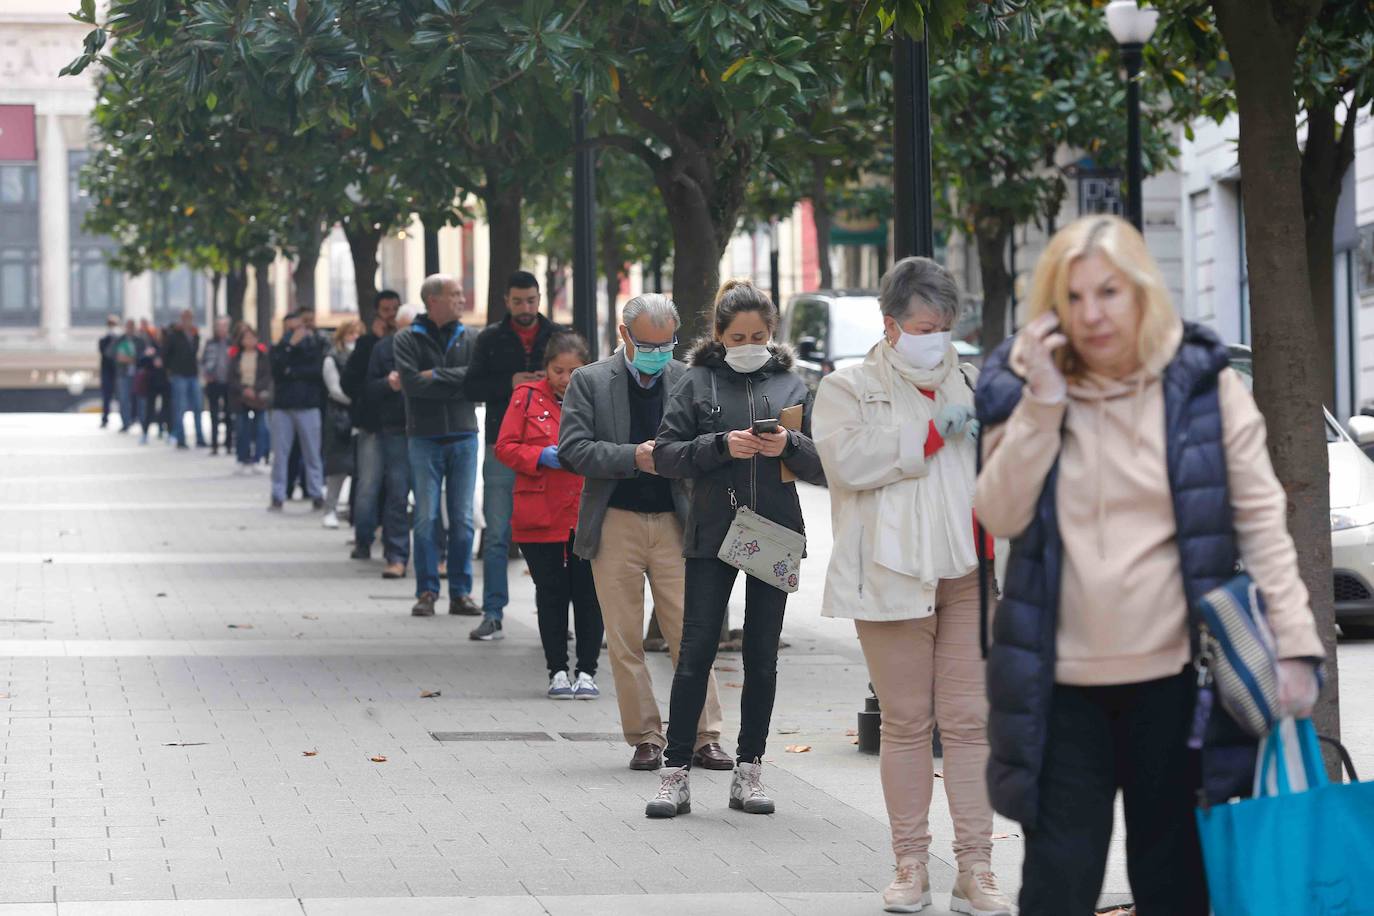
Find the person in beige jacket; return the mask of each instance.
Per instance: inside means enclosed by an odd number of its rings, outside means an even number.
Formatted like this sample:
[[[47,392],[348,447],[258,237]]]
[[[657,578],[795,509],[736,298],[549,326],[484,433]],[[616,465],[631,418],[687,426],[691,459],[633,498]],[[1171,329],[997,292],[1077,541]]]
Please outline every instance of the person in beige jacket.
[[[882,710],[880,773],[891,826],[896,876],[882,896],[888,912],[915,913],[932,903],[927,865],[930,845],[929,812],[933,790],[932,730],[938,720],[945,750],[943,779],[954,824],[958,877],[950,900],[953,912],[989,916],[1012,912],[990,869],[992,816],[984,774],[988,753],[984,666],[979,649],[978,555],[973,514],[978,423],[973,414],[974,367],[959,364],[950,334],[959,312],[959,292],[950,274],[930,259],[911,257],[898,262],[883,278],[879,297],[885,332],[861,363],[833,372],[821,382],[813,411],[813,433],[830,488],[834,544],[825,584],[822,615],[853,619]]]
[[[975,503],[979,517],[993,535],[1014,539],[1012,564],[1044,553],[1047,518],[1058,524],[1060,575],[1018,585],[1012,571],[989,657],[993,797],[1002,813],[1037,812],[1027,828],[1020,913],[1086,916],[1096,905],[1104,871],[1116,792],[1124,791],[1128,870],[1141,916],[1205,916],[1209,906],[1193,810],[1205,763],[1188,745],[1197,692],[1190,647],[1188,589],[1198,589],[1182,562],[1181,549],[1204,549],[1195,537],[1184,546],[1179,512],[1196,517],[1209,491],[1229,501],[1230,514],[1206,510],[1223,521],[1204,548],[1235,552],[1263,593],[1280,660],[1281,704],[1287,714],[1305,714],[1317,700],[1316,666],[1323,654],[1285,521],[1286,499],[1269,460],[1263,419],[1242,379],[1225,365],[1225,348],[1208,330],[1182,324],[1140,233],[1119,217],[1091,216],[1057,233],[1037,264],[1026,325],[1009,352],[988,358],[978,404],[989,422]],[[1224,454],[1225,473],[1179,460],[1179,472],[1166,455],[1166,403],[1184,404],[1176,434],[1202,455]],[[1019,730],[1035,680],[1024,675],[1030,659],[1053,668],[1053,687],[1044,726]],[[1028,608],[1057,616],[1052,644],[1033,648]],[[1019,385],[1019,399],[1003,422],[989,414],[1009,385]],[[1203,443],[1195,431],[1217,425],[1207,405],[1219,405],[1220,442]],[[1007,789],[1038,764],[1038,779],[1017,798]],[[1025,735],[1039,732],[1044,746],[1028,767]],[[1193,387],[1166,395],[1165,381],[1189,380]],[[1052,512],[1040,499],[1053,480]],[[1037,608],[1057,588],[1057,606]],[[1190,489],[1175,503],[1179,484]]]

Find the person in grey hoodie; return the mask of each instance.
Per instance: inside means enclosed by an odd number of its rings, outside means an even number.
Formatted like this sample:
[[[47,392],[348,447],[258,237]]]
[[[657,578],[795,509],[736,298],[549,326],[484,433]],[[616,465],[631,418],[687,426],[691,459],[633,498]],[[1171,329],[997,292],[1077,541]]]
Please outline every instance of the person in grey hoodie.
[[[478,616],[481,612],[471,598],[472,583],[473,506],[478,462],[478,426],[474,404],[464,396],[464,383],[473,352],[474,336],[467,333],[459,318],[465,299],[461,286],[450,276],[435,274],[423,281],[420,293],[427,312],[393,338],[395,362],[405,400],[407,444],[415,497],[413,524],[414,562],[417,584],[417,601],[412,610],[413,616],[433,617],[440,587],[436,527],[439,517],[441,492],[446,491],[450,531],[447,550],[450,614]],[[501,632],[498,620],[493,632]]]
[[[721,626],[739,570],[717,558],[739,506],[748,506],[766,519],[804,534],[803,516],[794,482],[783,480],[783,467],[803,481],[824,483],[822,465],[810,435],[811,397],[803,380],[791,371],[794,356],[787,348],[769,343],[778,325],[778,311],[771,299],[748,280],[728,281],[716,296],[713,319],[714,336],[698,343],[689,358],[691,366],[670,397],[652,452],[657,472],[666,478],[691,478],[694,484],[684,539],[686,564],[683,633],[671,696],[664,769],[659,793],[645,808],[648,817],[671,817],[691,810],[687,776]],[[762,580],[747,576],[745,588],[744,671],[737,764],[730,792],[730,806],[748,813],[773,813],[774,805],[761,784],[761,765],[776,691],[776,664],[787,594]],[[780,420],[784,410],[801,406],[800,430],[753,431],[757,420]]]
[[[234,421],[229,406],[229,400],[230,320],[226,315],[215,319],[212,337],[205,342],[202,349],[201,364],[205,395],[209,410],[211,455],[219,454],[219,425],[223,422],[225,429],[224,444],[225,454],[233,454],[233,433]]]

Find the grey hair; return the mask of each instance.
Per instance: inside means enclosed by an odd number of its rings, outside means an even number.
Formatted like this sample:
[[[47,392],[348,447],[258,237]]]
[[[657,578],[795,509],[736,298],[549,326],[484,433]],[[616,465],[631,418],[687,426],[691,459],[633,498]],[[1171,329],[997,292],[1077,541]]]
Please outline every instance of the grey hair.
[[[680,325],[680,315],[672,300],[660,293],[645,293],[631,299],[625,304],[622,314],[622,323],[627,327],[643,315],[648,315],[654,326],[665,327],[670,323],[676,330]]]
[[[883,277],[880,284],[879,301],[882,314],[900,323],[910,318],[914,309],[925,307],[937,313],[943,322],[952,327],[960,312],[959,290],[951,274],[938,263],[928,258],[911,256],[898,261]]]
[[[456,282],[455,278],[445,274],[434,274],[425,278],[420,287],[420,301],[427,306],[429,298],[441,292],[445,283]]]
[[[426,311],[422,306],[413,303],[409,303],[399,307],[397,315],[397,321],[404,319],[412,322],[418,317]]]

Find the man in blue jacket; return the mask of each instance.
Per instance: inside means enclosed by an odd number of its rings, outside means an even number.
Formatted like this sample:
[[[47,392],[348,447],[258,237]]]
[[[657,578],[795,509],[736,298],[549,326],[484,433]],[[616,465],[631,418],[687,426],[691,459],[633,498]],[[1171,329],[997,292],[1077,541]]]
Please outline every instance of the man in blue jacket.
[[[323,467],[321,446],[323,391],[322,365],[325,354],[321,339],[303,322],[299,311],[293,311],[283,320],[284,337],[270,352],[274,390],[270,421],[272,453],[271,511],[281,511],[286,497],[289,457],[298,437],[305,468],[305,488],[316,510],[324,509]]]

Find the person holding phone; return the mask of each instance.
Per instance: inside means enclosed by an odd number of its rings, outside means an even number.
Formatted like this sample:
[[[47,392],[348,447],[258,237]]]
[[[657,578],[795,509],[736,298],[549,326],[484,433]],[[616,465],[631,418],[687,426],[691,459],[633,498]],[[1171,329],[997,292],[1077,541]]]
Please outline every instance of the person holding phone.
[[[795,483],[783,481],[783,467],[805,481],[820,484],[826,479],[811,436],[811,401],[805,384],[792,370],[792,351],[771,341],[778,324],[778,311],[771,299],[748,280],[731,280],[718,291],[713,308],[713,335],[697,343],[689,358],[691,366],[671,396],[652,450],[655,468],[665,478],[691,478],[694,483],[685,536],[685,611],[682,642],[671,694],[667,746],[659,791],[645,809],[648,817],[670,817],[690,811],[689,775],[697,724],[706,700],[707,682],[717,651],[720,630],[739,570],[716,558],[739,506],[748,506],[765,518],[799,532],[805,531]],[[746,576],[741,721],[729,806],[750,813],[773,813],[774,803],[762,788],[761,768],[776,690],[776,664],[787,594],[758,579]],[[777,420],[784,410],[800,407],[802,417],[797,431],[756,424],[758,420]]]

